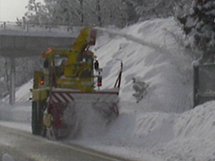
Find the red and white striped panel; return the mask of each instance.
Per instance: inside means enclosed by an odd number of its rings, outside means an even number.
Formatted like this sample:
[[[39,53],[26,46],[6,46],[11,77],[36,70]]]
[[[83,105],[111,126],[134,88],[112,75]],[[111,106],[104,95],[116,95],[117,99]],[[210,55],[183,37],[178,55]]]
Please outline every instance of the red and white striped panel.
[[[72,93],[58,92],[53,92],[52,95],[52,101],[55,103],[65,103],[74,102],[74,97],[73,99]]]
[[[52,95],[52,101],[55,103],[63,103],[80,102],[113,102],[118,102],[118,93],[112,93],[114,92],[107,93],[109,92],[90,93],[71,92],[70,92],[53,92]]]

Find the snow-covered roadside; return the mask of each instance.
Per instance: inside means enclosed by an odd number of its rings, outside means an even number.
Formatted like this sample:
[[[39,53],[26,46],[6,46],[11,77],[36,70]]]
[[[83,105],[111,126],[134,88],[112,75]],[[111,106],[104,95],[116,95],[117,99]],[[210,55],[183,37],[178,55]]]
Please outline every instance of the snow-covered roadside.
[[[102,118],[96,116],[92,118],[91,122],[83,121],[82,132],[76,139],[68,139],[68,142],[74,143],[116,154],[136,159],[149,161],[153,160],[176,161],[190,161],[215,160],[215,116],[215,102],[210,102],[195,108],[196,109],[189,110],[192,106],[192,73],[191,60],[180,46],[172,35],[181,36],[181,31],[172,17],[168,19],[158,19],[144,22],[126,28],[120,31],[121,36],[125,35],[126,39],[115,35],[110,35],[104,34],[97,40],[97,44],[93,49],[97,56],[101,66],[103,67],[103,82],[104,88],[112,87],[114,83],[120,64],[117,59],[123,60],[124,68],[120,95],[121,101],[120,108],[120,116],[107,125]],[[134,92],[132,88],[132,78],[135,77],[149,84],[146,96],[137,104],[132,96]],[[20,110],[23,115],[15,116],[7,115],[13,120],[26,119],[30,126],[29,118],[30,104],[24,108],[20,107],[11,108],[10,106],[5,107],[9,112],[14,111],[18,115],[16,110]],[[31,81],[20,89],[20,93],[16,96],[17,100],[22,100],[30,96],[29,88],[33,85]],[[0,111],[1,120],[5,110],[1,104]],[[146,41],[150,46],[143,46],[141,40]],[[131,41],[136,36],[135,42]]]
[[[1,102],[0,109],[0,116],[1,120],[8,121],[13,121],[17,122],[30,123],[31,121],[31,103],[32,102],[28,101],[23,103],[19,102],[18,102],[14,105],[12,105],[12,106],[7,103],[3,102]]]
[[[97,124],[91,125],[91,128],[83,129],[84,134],[75,139],[67,140],[69,142],[106,152],[113,154],[119,155],[138,160],[145,160],[149,161],[158,160],[170,161],[172,160],[177,161],[181,160],[188,161],[200,161],[205,160],[207,161],[215,159],[215,117],[214,119],[215,111],[215,102],[210,102],[191,110],[180,114],[156,112],[139,113],[138,111],[132,113],[127,110],[126,111],[122,110],[120,116],[110,124],[105,125],[102,121],[97,119]],[[23,130],[30,131],[30,123],[4,122],[0,121],[0,125],[6,126]],[[103,123],[103,127],[99,126]]]
[[[109,125],[107,125],[101,129],[98,125],[84,131],[89,133],[92,135],[85,135],[75,140],[70,140],[71,143],[80,144],[92,148],[101,150],[113,154],[122,155],[126,157],[140,160],[144,160],[151,161],[149,160],[180,161],[194,161],[211,160],[215,159],[215,117],[214,119],[215,111],[215,101],[207,103],[192,110],[179,114],[173,113],[153,112],[141,113],[137,111],[135,112],[127,112],[123,110],[119,117]]]
[[[19,121],[15,122],[10,120],[11,121],[5,121],[1,120],[0,122],[0,126],[3,126],[12,128],[25,131],[31,132],[31,126],[29,122],[19,122],[21,121],[17,122]]]

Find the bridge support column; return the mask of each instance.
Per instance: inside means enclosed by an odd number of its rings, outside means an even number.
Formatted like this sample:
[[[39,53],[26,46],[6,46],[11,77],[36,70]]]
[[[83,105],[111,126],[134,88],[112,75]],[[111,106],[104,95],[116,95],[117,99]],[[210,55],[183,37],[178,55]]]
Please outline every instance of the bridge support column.
[[[10,57],[10,93],[9,98],[9,102],[12,106],[15,102],[15,58]]]

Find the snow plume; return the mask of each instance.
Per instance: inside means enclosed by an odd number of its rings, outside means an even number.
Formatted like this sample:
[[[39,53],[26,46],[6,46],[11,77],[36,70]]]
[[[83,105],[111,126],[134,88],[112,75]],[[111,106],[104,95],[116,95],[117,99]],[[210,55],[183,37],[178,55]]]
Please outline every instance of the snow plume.
[[[150,48],[160,51],[165,52],[167,53],[168,51],[164,48],[163,48],[160,46],[151,42],[148,42],[142,39],[136,37],[130,34],[128,34],[124,32],[115,30],[109,29],[98,27],[94,28],[100,31],[106,32],[112,35],[117,35],[126,39],[129,41],[132,41],[139,44],[150,47]]]
[[[71,131],[70,138],[74,139],[74,137],[77,139],[83,139],[88,138],[94,139],[105,134],[107,129],[106,127],[107,127],[110,120],[109,121],[110,118],[105,117],[100,111],[96,110],[96,108],[92,105],[94,104],[84,103],[74,103],[68,107],[64,113],[64,118],[66,119],[65,121],[73,128],[70,128],[74,131]]]
[[[191,61],[188,55],[184,55],[184,50],[174,37],[180,36],[182,32],[173,19],[169,18],[164,21],[162,19],[158,19],[151,21],[147,21],[131,26],[119,31],[118,30],[99,28],[95,28],[105,33],[96,41],[98,42],[94,48],[96,54],[100,62],[104,67],[103,71],[104,83],[104,88],[112,87],[116,76],[119,65],[115,60],[119,59],[123,60],[124,68],[121,89],[121,101],[129,100],[136,101],[132,97],[133,92],[132,85],[132,78],[137,77],[142,81],[149,85],[146,95],[139,103],[139,107],[145,111],[181,112],[190,109],[192,106],[192,74]]]

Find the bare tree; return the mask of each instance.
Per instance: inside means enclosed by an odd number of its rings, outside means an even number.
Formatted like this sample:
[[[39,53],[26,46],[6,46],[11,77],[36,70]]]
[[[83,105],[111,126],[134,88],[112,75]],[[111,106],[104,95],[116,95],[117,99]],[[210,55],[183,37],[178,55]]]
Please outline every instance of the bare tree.
[[[123,0],[80,0],[44,0],[45,4],[37,3],[36,0],[29,0],[28,11],[26,15],[28,21],[33,21],[38,23],[59,24],[70,25],[68,24],[83,25],[97,25],[99,26],[114,25],[122,27],[128,23],[128,17],[126,11],[129,11],[126,7],[127,4],[123,2]]]
[[[100,0],[96,0],[96,6],[97,14],[97,18],[99,26],[102,26],[102,22],[101,11]]]

